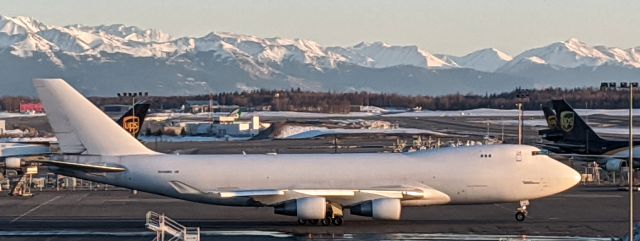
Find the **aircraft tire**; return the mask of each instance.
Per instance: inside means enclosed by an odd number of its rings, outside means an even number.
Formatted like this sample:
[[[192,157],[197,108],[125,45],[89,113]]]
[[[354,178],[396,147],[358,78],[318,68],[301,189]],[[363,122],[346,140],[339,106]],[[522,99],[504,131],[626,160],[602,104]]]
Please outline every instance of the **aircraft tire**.
[[[523,212],[519,211],[515,213],[515,219],[519,222],[523,222],[525,220],[526,216],[527,215]]]
[[[344,221],[342,217],[336,217],[332,219],[332,224],[336,226],[340,226],[342,225]]]
[[[326,217],[326,218],[321,220],[321,224],[324,226],[329,226],[332,222],[332,221],[330,217]]]

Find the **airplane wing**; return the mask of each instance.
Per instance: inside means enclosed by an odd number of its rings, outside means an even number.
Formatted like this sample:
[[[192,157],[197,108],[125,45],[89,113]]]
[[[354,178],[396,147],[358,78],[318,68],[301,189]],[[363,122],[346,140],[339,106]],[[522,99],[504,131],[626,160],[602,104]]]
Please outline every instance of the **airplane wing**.
[[[417,189],[405,189],[374,188],[370,189],[357,190],[341,189],[298,189],[276,190],[254,190],[228,191],[216,192],[221,198],[244,197],[249,197],[260,203],[267,205],[273,205],[290,200],[307,197],[324,197],[329,200],[342,204],[344,206],[350,206],[370,200],[382,198],[393,198],[403,200],[410,200],[427,198],[431,192]],[[445,195],[448,201],[448,196],[438,192],[440,194],[432,198],[439,198]]]
[[[346,206],[354,205],[365,201],[382,198],[390,198],[399,199],[404,201],[417,200],[430,200],[433,204],[449,202],[449,197],[445,194],[432,188],[424,186],[419,187],[401,186],[375,187],[368,189],[294,189],[270,189],[248,190],[226,190],[202,191],[178,181],[169,182],[174,189],[180,193],[187,194],[212,194],[220,198],[240,198],[238,197],[250,198],[265,205],[273,205],[290,200],[307,197],[323,197]]]
[[[586,145],[582,144],[577,144],[559,143],[548,143],[546,144],[541,144],[544,146],[559,148],[586,148]]]

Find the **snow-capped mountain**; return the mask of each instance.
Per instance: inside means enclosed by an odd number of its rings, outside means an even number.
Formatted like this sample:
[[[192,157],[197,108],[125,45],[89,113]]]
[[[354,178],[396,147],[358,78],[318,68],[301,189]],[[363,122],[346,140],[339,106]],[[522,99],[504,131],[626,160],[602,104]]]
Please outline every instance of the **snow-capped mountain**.
[[[0,33],[4,33],[8,35],[12,35],[32,33],[38,32],[49,28],[50,27],[34,19],[26,17],[21,16],[15,17],[9,17],[0,15]]]
[[[455,61],[459,67],[469,68],[481,71],[489,72],[493,72],[505,64],[513,59],[511,56],[497,49],[493,48],[488,48],[473,52],[464,56],[456,58]]]
[[[598,66],[606,63],[610,58],[596,49],[579,40],[573,38],[563,42],[557,42],[544,47],[531,49],[522,53],[515,57],[516,60],[536,57],[542,60],[547,64],[561,67],[570,68],[581,66]]]
[[[173,40],[172,36],[166,33],[153,29],[142,29],[138,27],[134,26],[126,26],[122,24],[114,24],[112,25],[89,26],[77,25],[72,25],[66,26],[66,28],[79,30],[80,31],[90,33],[97,35],[106,35],[115,36],[127,40],[135,41],[140,42],[167,42]]]
[[[583,66],[588,67],[602,66],[606,64],[633,67],[637,68],[640,67],[640,57],[636,48],[632,48],[626,50],[618,48],[611,48],[603,46],[591,46],[586,43],[574,38],[562,42],[558,42],[542,47],[528,50],[516,56],[513,60],[517,61],[534,57],[538,59],[538,63],[542,62],[552,66],[566,68],[574,68]]]
[[[435,54],[415,46],[399,46],[381,42],[361,43],[351,46],[323,46],[311,40],[278,38],[264,38],[236,33],[214,32],[201,37],[175,37],[161,31],[119,24],[94,26],[75,25],[61,26],[48,25],[32,18],[0,16],[0,73],[5,81],[16,86],[12,91],[0,90],[0,94],[33,94],[29,79],[36,77],[65,77],[87,94],[108,95],[118,88],[142,88],[158,94],[190,94],[268,88],[298,88],[314,90],[395,92],[409,94],[438,94],[476,92],[480,93],[510,90],[517,86],[558,86],[567,87],[568,83],[590,85],[602,78],[612,80],[617,78],[640,79],[640,48],[625,49],[602,46],[591,46],[574,38],[526,51],[514,57],[494,48],[482,49],[463,56]]]
[[[328,50],[342,56],[347,62],[365,67],[378,68],[383,68],[402,65],[407,65],[428,68],[447,68],[458,67],[448,63],[437,57],[427,51],[420,49],[416,46],[393,46],[382,42],[366,43],[362,42],[354,46],[345,48],[341,47],[333,47]]]
[[[122,24],[94,26],[72,25],[63,27],[46,25],[32,19],[24,17],[2,17],[0,24],[4,24],[1,32],[11,36],[16,35],[35,34],[45,40],[40,45],[51,46],[52,51],[62,51],[66,53],[97,55],[101,52],[116,53],[125,53],[137,57],[165,57],[171,54],[183,54],[189,52],[217,51],[221,56],[236,58],[244,56],[261,63],[281,63],[285,61],[294,61],[315,66],[319,68],[328,67],[334,67],[339,63],[348,63],[371,68],[383,68],[402,65],[431,68],[448,68],[455,67],[438,58],[427,51],[414,46],[393,46],[382,42],[368,43],[362,43],[349,47],[332,47],[326,48],[313,41],[299,39],[261,38],[254,36],[230,33],[222,33],[214,32],[199,38],[188,37],[173,39],[170,35],[157,30],[143,29],[133,26],[126,26]],[[18,44],[19,41],[13,41],[6,45]]]

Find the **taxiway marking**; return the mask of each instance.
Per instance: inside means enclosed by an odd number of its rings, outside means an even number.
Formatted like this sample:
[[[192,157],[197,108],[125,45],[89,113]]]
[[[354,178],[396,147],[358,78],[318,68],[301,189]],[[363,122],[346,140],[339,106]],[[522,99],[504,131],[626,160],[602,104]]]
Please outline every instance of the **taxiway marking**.
[[[10,221],[10,223],[13,223],[27,215],[33,212],[39,208],[52,202],[56,200],[62,196],[55,196],[55,197],[27,211],[21,215],[17,217]]]

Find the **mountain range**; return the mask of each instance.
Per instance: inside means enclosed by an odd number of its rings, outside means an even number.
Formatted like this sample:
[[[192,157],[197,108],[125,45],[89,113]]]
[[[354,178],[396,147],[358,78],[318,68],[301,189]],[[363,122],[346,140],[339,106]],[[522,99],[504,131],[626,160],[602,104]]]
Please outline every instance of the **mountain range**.
[[[117,24],[94,26],[75,25],[61,26],[50,25],[28,17],[9,17],[0,15],[0,81],[6,88],[0,88],[0,95],[34,95],[35,91],[31,85],[31,78],[52,77],[64,78],[86,95],[111,96],[123,91],[147,91],[154,95],[183,95],[259,89],[281,89],[298,88],[317,91],[360,91],[383,92],[417,95],[439,95],[453,93],[492,93],[512,90],[517,87],[530,88],[596,86],[602,81],[640,80],[640,47],[626,49],[602,46],[593,46],[573,38],[528,50],[513,57],[495,48],[482,49],[463,56],[432,53],[416,46],[398,46],[381,42],[361,43],[351,46],[323,46],[313,41],[301,39],[265,38],[235,33],[213,32],[201,37],[175,37],[161,31]]]

